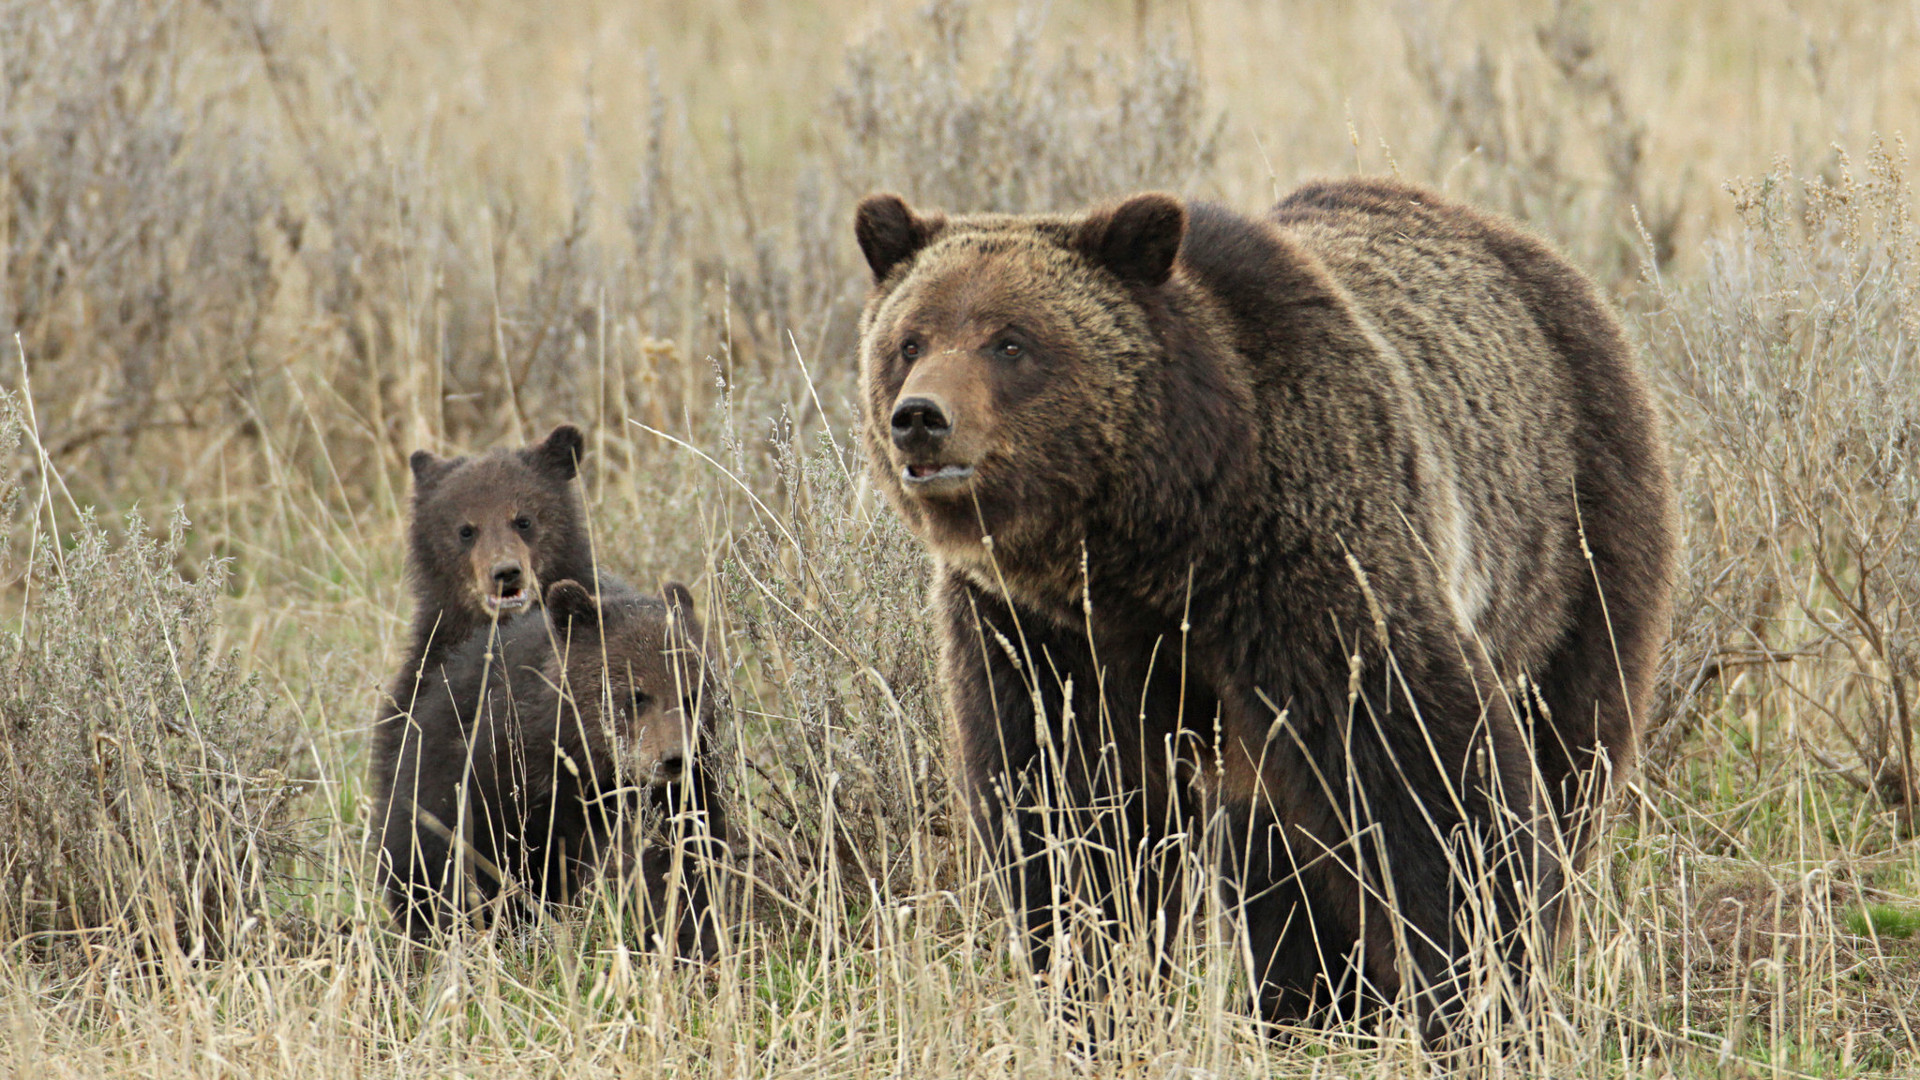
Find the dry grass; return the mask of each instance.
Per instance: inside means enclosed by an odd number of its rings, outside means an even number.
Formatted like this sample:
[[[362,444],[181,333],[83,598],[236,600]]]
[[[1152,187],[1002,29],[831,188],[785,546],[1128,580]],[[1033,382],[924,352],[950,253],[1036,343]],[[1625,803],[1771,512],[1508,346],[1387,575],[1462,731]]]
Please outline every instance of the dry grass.
[[[1264,1036],[1237,1007],[1246,982],[1201,887],[1169,936],[1176,979],[1156,982],[1145,945],[1122,943],[1099,1049],[1074,1037],[1051,982],[1027,979],[951,800],[916,545],[864,484],[852,434],[850,343],[863,280],[847,227],[851,201],[877,185],[961,210],[1062,205],[1148,185],[1253,205],[1313,174],[1395,170],[1525,218],[1592,267],[1632,314],[1668,403],[1689,538],[1673,647],[1641,774],[1575,901],[1572,932],[1525,1039],[1481,1038],[1469,1067],[1508,1076],[1920,1075],[1920,859],[1911,750],[1920,671],[1920,263],[1902,149],[1874,134],[1920,130],[1909,65],[1919,25],[1910,5],[1459,3],[937,5],[918,15],[843,0],[593,3],[197,0],[0,1],[0,383],[34,411],[10,451],[0,697],[0,1071],[19,1075],[1406,1076],[1433,1067],[1402,1029]],[[564,418],[591,427],[587,492],[603,559],[635,580],[695,579],[736,685],[724,763],[747,806],[734,871],[754,903],[719,962],[678,969],[631,937],[613,904],[451,944],[416,965],[394,942],[364,860],[366,718],[403,629],[404,452],[513,442]]]

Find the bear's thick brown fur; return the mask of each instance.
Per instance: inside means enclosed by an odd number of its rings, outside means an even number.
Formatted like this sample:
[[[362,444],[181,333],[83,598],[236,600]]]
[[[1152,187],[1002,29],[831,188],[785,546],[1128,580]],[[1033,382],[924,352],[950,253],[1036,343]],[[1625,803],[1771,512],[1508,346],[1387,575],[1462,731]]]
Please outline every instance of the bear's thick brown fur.
[[[512,882],[514,909],[541,900],[568,902],[606,868],[642,879],[649,916],[678,909],[674,940],[681,955],[711,954],[715,941],[708,880],[727,827],[706,760],[719,693],[703,630],[686,586],[670,582],[659,596],[645,596],[616,581],[603,578],[597,599],[578,581],[558,581],[547,592],[544,617],[518,618],[497,633],[478,634],[447,656],[432,692],[423,694],[404,728],[389,796],[376,810],[380,878],[395,916],[418,938],[482,910]],[[649,813],[664,820],[684,852],[681,894],[667,897],[675,844],[646,839],[641,830]]]
[[[1272,1019],[1338,1015],[1404,994],[1438,1032],[1460,1008],[1476,920],[1515,968],[1553,942],[1562,870],[1577,862],[1606,779],[1629,764],[1667,621],[1674,539],[1662,429],[1626,339],[1591,283],[1543,243],[1510,225],[1398,181],[1355,179],[1306,185],[1259,219],[1154,193],[1077,216],[922,216],[887,194],[862,201],[855,232],[876,279],[860,324],[866,444],[875,481],[936,557],[945,685],[972,807],[1042,948],[1052,896],[1041,811],[1101,805],[1106,814],[1081,817],[1107,852],[1140,853],[1222,811],[1227,821],[1222,887],[1241,915],[1257,967],[1259,1010]],[[1134,866],[1149,911],[1165,884]],[[1113,889],[1111,864],[1087,887]]]

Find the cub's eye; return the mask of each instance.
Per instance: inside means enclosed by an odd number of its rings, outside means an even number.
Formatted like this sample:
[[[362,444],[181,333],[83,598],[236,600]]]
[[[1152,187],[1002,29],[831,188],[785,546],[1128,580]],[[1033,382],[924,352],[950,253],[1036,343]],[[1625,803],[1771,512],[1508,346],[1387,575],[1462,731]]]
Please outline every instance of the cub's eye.
[[[900,353],[903,358],[910,361],[919,358],[923,351],[923,345],[916,339],[908,339],[901,345]]]
[[[631,707],[635,716],[645,713],[652,705],[655,699],[645,692],[636,690],[632,694]]]
[[[458,530],[458,537],[463,542],[471,542],[477,534],[477,530],[472,524],[462,524]]]
[[[521,515],[513,519],[512,524],[515,529],[523,533],[529,531],[532,527],[532,522],[527,516]]]
[[[1007,340],[996,346],[995,353],[1002,358],[1011,359],[1017,358],[1023,355],[1024,349],[1018,342]]]

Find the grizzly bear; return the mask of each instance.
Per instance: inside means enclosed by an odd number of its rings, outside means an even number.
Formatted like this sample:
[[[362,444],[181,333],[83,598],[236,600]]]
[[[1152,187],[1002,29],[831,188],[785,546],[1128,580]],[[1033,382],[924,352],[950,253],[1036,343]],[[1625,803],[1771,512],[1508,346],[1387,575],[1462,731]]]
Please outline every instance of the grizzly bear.
[[[542,901],[569,903],[606,870],[642,879],[647,917],[678,911],[671,938],[680,955],[710,955],[716,945],[709,878],[726,837],[726,823],[706,759],[719,692],[704,634],[686,586],[671,582],[657,598],[605,577],[598,598],[573,579],[555,582],[546,593],[545,618],[524,618],[474,637],[447,656],[432,692],[422,692],[403,732],[389,796],[376,812],[381,882],[396,917],[416,939],[500,907],[522,913]],[[647,823],[666,825],[670,843],[642,835]]]
[[[865,445],[875,482],[933,555],[945,696],[956,727],[965,792],[1044,965],[1055,889],[1087,890],[1114,920],[1170,907],[1171,887],[1149,856],[1212,821],[1224,834],[1219,882],[1255,965],[1257,1010],[1269,1020],[1337,1021],[1398,999],[1439,1039],[1463,1010],[1476,957],[1495,949],[1514,975],[1552,950],[1563,875],[1578,862],[1608,779],[1630,763],[1668,613],[1674,534],[1661,425],[1621,327],[1583,274],[1521,229],[1398,181],[1352,179],[1306,185],[1259,218],[1153,193],[1077,216],[918,215],[895,195],[871,195],[858,206],[855,234],[875,280],[859,326]],[[1042,842],[1065,822],[1108,856],[1060,881]]]
[[[414,487],[406,566],[414,601],[412,624],[403,662],[389,685],[376,716],[371,755],[371,785],[376,801],[385,799],[406,714],[444,657],[490,623],[505,622],[534,605],[547,583],[569,578],[592,583],[595,573],[584,508],[574,484],[585,443],[577,427],[562,424],[539,443],[469,457],[441,458],[424,449],[410,455]]]

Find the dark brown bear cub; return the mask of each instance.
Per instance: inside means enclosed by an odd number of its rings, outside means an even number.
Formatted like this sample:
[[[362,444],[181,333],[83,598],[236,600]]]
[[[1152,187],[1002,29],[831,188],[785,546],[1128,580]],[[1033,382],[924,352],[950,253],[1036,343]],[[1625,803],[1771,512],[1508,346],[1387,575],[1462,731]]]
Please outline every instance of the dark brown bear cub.
[[[1673,532],[1660,426],[1626,340],[1589,281],[1540,242],[1511,226],[1400,182],[1354,180],[1306,186],[1258,219],[1153,193],[1080,216],[922,216],[885,194],[862,201],[855,232],[876,280],[860,325],[866,448],[876,482],[935,556],[946,697],[957,724],[971,804],[1043,957],[1054,883],[1042,833],[1069,820],[1112,857],[1061,883],[1118,918],[1171,906],[1149,854],[1225,815],[1222,886],[1249,940],[1264,1017],[1329,1020],[1402,999],[1439,1035],[1462,1014],[1476,956],[1495,949],[1516,976],[1552,948],[1562,873],[1586,844],[1587,821],[1610,776],[1629,764],[1667,618]]]
[[[677,911],[670,936],[681,955],[708,955],[715,943],[708,877],[727,828],[703,759],[716,706],[716,684],[691,595],[683,585],[669,584],[660,597],[644,596],[617,582],[603,581],[599,598],[569,579],[548,589],[545,618],[520,618],[494,635],[479,633],[445,659],[443,684],[422,696],[398,749],[390,799],[378,809],[381,880],[397,918],[418,938],[472,915],[485,915],[496,897],[514,911],[542,901],[569,902],[608,867],[642,878],[649,918]],[[678,892],[669,896],[675,843],[684,844]],[[643,835],[648,822],[665,825],[670,844]]]
[[[385,800],[406,716],[418,696],[438,684],[437,669],[443,658],[490,624],[507,621],[534,606],[546,584],[563,579],[593,582],[594,568],[584,509],[574,482],[585,446],[579,429],[560,424],[540,443],[449,460],[420,449],[409,458],[414,480],[412,516],[408,535],[407,572],[415,604],[406,653],[380,704],[373,732],[370,785],[376,802]]]

